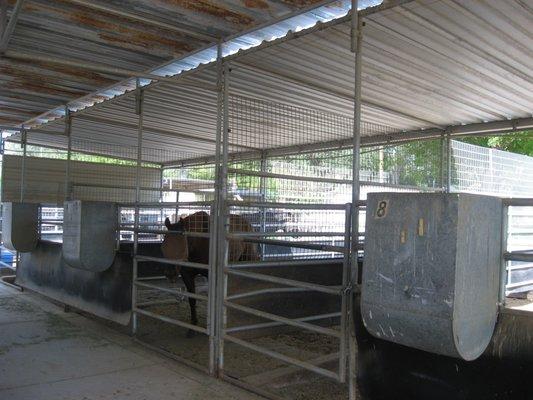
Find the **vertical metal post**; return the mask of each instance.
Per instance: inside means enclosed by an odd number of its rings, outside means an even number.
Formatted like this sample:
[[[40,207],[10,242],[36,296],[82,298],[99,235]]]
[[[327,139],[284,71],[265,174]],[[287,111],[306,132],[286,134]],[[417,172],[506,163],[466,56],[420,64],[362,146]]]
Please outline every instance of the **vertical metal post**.
[[[500,250],[501,258],[500,282],[499,299],[499,305],[504,308],[506,301],[506,286],[508,282],[508,274],[507,267],[509,263],[505,258],[504,255],[507,250],[508,233],[509,217],[509,207],[503,203],[502,208],[501,243],[501,252]]]
[[[213,374],[220,376],[219,363],[219,344],[221,340],[221,333],[219,327],[219,316],[221,304],[219,289],[220,269],[218,266],[218,252],[221,245],[220,238],[219,225],[220,215],[222,207],[221,202],[222,181],[220,159],[221,161],[222,143],[223,115],[224,90],[223,87],[223,75],[222,42],[217,45],[217,87],[218,91],[217,96],[217,119],[215,149],[215,183],[214,204],[212,208],[212,214],[211,218],[212,226],[210,226],[210,241],[213,251],[214,257],[210,257],[210,273],[209,280],[213,283],[209,285],[209,289],[214,291],[208,294],[212,299],[212,306],[209,310],[213,312],[212,320],[213,324],[210,334],[212,338],[212,343],[210,343],[210,363],[213,362]]]
[[[266,220],[267,210],[264,206],[260,211],[260,232],[262,233],[266,232]],[[266,177],[261,175],[260,180],[260,186],[261,202],[266,202]],[[261,172],[266,172],[267,166],[267,161],[265,152],[261,152],[260,169]],[[266,247],[264,243],[260,245],[261,251],[261,256],[264,260],[265,251]]]
[[[132,298],[132,333],[134,336],[137,332],[138,324],[138,317],[136,312],[137,292],[136,282],[138,275],[138,263],[137,259],[138,245],[138,235],[140,215],[139,202],[140,204],[140,189],[142,157],[142,145],[143,123],[143,90],[140,86],[140,82],[137,78],[136,87],[136,94],[135,111],[138,116],[138,131],[137,152],[136,175],[135,205],[134,228],[133,257],[133,265]]]
[[[363,23],[358,14],[359,0],[352,0],[351,41],[351,51],[355,52],[354,67],[355,78],[354,99],[353,146],[352,207],[351,236],[351,272],[350,277],[352,288],[356,291],[350,294],[349,316],[348,320],[350,336],[348,341],[349,355],[349,367],[348,371],[349,399],[355,400],[357,396],[357,391],[355,375],[355,346],[356,342],[355,331],[355,293],[359,293],[358,282],[358,254],[359,232],[359,211],[360,189],[360,161],[361,139],[361,91],[362,69],[362,57]]]
[[[176,198],[175,215],[176,215],[175,220],[176,224],[179,220],[179,203],[180,191],[178,190],[176,190]]]
[[[445,191],[445,161],[447,152],[446,147],[446,142],[444,134],[442,134],[440,140],[440,150],[439,171],[439,186],[441,191]]]
[[[161,203],[163,203],[164,199],[163,192],[164,194],[163,187],[163,183],[164,169],[162,164],[160,167],[160,182],[159,201]],[[159,225],[163,226],[162,225],[164,221],[163,220],[164,215],[163,208],[161,205],[160,207]],[[160,226],[159,229],[161,229]]]
[[[216,317],[217,303],[217,298],[216,294],[217,288],[216,265],[217,239],[217,232],[215,229],[217,225],[216,221],[217,217],[217,206],[216,202],[213,202],[210,208],[209,239],[209,267],[208,290],[208,308],[207,329],[209,344],[209,360],[208,371],[210,375],[215,376],[217,369],[217,352],[216,331],[217,321]]]
[[[70,111],[67,105],[65,108],[65,135],[67,138],[67,155],[65,175],[65,179],[64,196],[65,200],[71,200],[70,179],[71,172],[70,172],[72,140],[71,133],[72,121]]]
[[[224,339],[226,320],[226,311],[224,304],[227,292],[227,276],[225,272],[228,262],[228,247],[227,234],[229,227],[229,221],[228,210],[226,205],[227,189],[228,146],[229,142],[229,77],[230,69],[228,63],[222,63],[222,69],[223,77],[221,111],[221,153],[219,156],[219,172],[217,189],[220,191],[218,195],[219,208],[218,215],[218,230],[219,234],[218,238],[217,273],[217,291],[218,295],[217,302],[217,321],[218,327],[217,331],[218,341],[218,375],[223,377],[224,363]]]
[[[345,251],[343,259],[343,268],[342,283],[343,291],[341,301],[341,336],[340,340],[339,369],[339,376],[342,383],[346,382],[347,351],[347,344],[349,339],[348,326],[348,305],[350,301],[349,299],[352,295],[351,291],[350,278],[351,280],[350,272],[351,264],[350,266],[351,233],[352,205],[348,202],[345,209],[345,226],[344,247]]]
[[[23,126],[21,132],[21,144],[23,151],[23,153],[21,165],[21,173],[20,194],[20,202],[23,203],[25,198],[26,170],[27,145],[27,133]]]
[[[452,177],[452,146],[451,137],[449,133],[446,136],[446,150],[447,148],[446,155],[447,159],[446,164],[446,170],[447,168],[446,177],[446,193],[450,193],[451,191]]]

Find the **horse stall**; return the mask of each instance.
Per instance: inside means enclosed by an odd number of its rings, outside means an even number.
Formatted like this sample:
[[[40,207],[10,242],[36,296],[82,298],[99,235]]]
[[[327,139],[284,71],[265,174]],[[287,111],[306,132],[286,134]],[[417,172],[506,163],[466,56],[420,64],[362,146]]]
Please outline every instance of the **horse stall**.
[[[20,254],[17,284],[128,328],[137,341],[168,356],[269,398],[319,399],[398,398],[398,392],[425,399],[414,387],[429,387],[436,382],[450,398],[467,398],[494,370],[506,377],[503,386],[492,388],[503,397],[516,382],[523,382],[531,357],[522,355],[511,377],[504,369],[531,337],[531,316],[505,309],[505,262],[531,260],[531,253],[505,251],[506,207],[532,205],[452,193],[454,180],[450,139],[454,135],[499,133],[533,126],[529,113],[479,95],[477,61],[464,57],[470,19],[457,18],[452,25],[440,12],[455,13],[460,6],[428,1],[389,3],[281,36],[274,30],[259,30],[245,42],[232,38],[161,67],[146,78],[127,79],[101,98],[81,99],[9,137],[2,174],[2,200],[7,203],[9,239]],[[495,83],[487,72],[484,91],[508,96],[503,81],[522,93],[513,95],[517,103],[533,101],[527,85],[504,73]],[[501,17],[495,6],[481,4],[468,11],[494,21]],[[402,23],[406,13],[422,22],[415,31]],[[424,37],[439,43],[440,52],[418,42]],[[457,54],[462,54],[467,67],[457,68]],[[52,240],[50,227],[62,227]],[[23,235],[37,227],[38,236]],[[485,58],[487,68],[500,69]],[[483,290],[470,291],[480,281]],[[455,100],[447,102],[439,92]]]

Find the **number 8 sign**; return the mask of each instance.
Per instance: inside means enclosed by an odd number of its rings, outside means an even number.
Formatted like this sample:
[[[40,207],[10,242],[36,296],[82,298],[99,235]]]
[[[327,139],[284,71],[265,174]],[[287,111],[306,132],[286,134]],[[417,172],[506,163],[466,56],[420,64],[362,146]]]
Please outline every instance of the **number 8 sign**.
[[[376,218],[381,218],[385,217],[387,213],[388,201],[389,200],[383,200],[379,202],[378,205],[375,215]]]

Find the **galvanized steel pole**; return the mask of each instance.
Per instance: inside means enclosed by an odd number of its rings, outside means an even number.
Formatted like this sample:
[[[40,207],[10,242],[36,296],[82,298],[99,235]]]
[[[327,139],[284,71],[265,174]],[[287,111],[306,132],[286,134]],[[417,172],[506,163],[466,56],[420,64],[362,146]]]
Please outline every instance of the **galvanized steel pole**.
[[[446,137],[446,146],[447,152],[446,154],[447,158],[446,165],[447,169],[446,176],[446,193],[450,193],[451,192],[452,180],[452,148],[451,135],[448,133]]]
[[[210,361],[214,364],[212,368],[214,373],[220,376],[219,365],[219,349],[222,338],[219,323],[219,316],[222,301],[219,300],[219,286],[220,274],[223,274],[223,267],[218,267],[218,260],[219,248],[221,245],[219,228],[221,209],[222,211],[221,199],[222,181],[220,159],[221,161],[223,116],[222,111],[224,98],[223,87],[223,72],[222,43],[219,43],[217,49],[217,119],[215,149],[215,188],[214,205],[212,209],[213,214],[211,220],[213,224],[210,228],[211,238],[210,237],[211,244],[210,263],[211,269],[209,279],[214,284],[209,286],[211,293],[209,294],[212,298],[212,323],[213,323],[211,335],[214,336],[213,342],[210,346]]]
[[[445,176],[444,169],[445,165],[446,149],[446,143],[444,134],[442,134],[440,140],[440,152],[439,173],[439,186],[441,191],[445,191]]]
[[[139,215],[140,211],[139,207],[140,197],[141,166],[142,162],[142,146],[143,124],[143,89],[141,88],[139,79],[136,80],[136,95],[135,112],[138,116],[138,132],[137,153],[136,176],[135,206],[134,227],[133,259],[132,300],[132,334],[136,335],[138,327],[138,316],[136,311],[137,293],[136,281],[138,274],[138,262],[137,258],[138,246]]]
[[[65,175],[65,179],[64,196],[65,200],[71,200],[70,182],[70,178],[71,172],[70,172],[72,140],[71,133],[72,121],[69,109],[67,105],[65,108],[65,135],[67,138],[67,155]]]
[[[261,202],[266,202],[266,175],[261,175],[260,178],[260,186]],[[266,219],[267,211],[266,207],[262,208],[260,216],[260,233],[266,233]],[[261,154],[260,166],[260,170],[262,173],[266,173],[267,165],[267,158],[264,150]],[[265,244],[260,244],[262,258],[264,255],[266,247]]]
[[[25,194],[26,167],[27,147],[27,131],[22,126],[21,133],[21,143],[23,150],[23,152],[21,164],[21,173],[20,194],[20,202],[22,203],[24,202]]]
[[[354,106],[353,137],[353,165],[352,188],[351,259],[351,286],[354,291],[350,295],[350,305],[349,309],[350,315],[348,319],[350,336],[348,341],[349,349],[348,361],[349,363],[348,374],[349,396],[350,400],[355,400],[357,396],[357,390],[355,376],[355,347],[356,343],[355,330],[355,306],[356,308],[355,296],[359,291],[358,282],[359,278],[358,273],[359,213],[360,187],[360,161],[361,139],[361,91],[362,69],[362,35],[363,23],[358,14],[358,0],[352,0],[351,41],[351,49],[355,54],[354,73],[355,71]]]
[[[218,376],[222,378],[224,367],[224,333],[226,322],[226,313],[224,303],[227,290],[227,275],[225,272],[228,262],[228,249],[227,234],[229,219],[227,215],[229,212],[226,202],[227,192],[227,175],[229,132],[229,79],[230,69],[228,63],[223,63],[222,107],[220,111],[222,116],[220,134],[221,146],[219,182],[218,189],[220,190],[219,197],[218,232],[217,277],[217,321],[218,327],[217,331],[218,341]]]

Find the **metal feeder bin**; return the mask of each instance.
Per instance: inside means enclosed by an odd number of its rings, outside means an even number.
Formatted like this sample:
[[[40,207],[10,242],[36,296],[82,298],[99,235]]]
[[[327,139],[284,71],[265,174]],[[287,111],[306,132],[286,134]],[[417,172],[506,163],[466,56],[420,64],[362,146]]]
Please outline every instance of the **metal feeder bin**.
[[[70,266],[94,272],[104,271],[111,266],[115,257],[116,245],[116,238],[118,226],[118,208],[116,203],[88,201],[77,201],[68,201],[64,203],[63,244],[63,258]]]
[[[3,202],[3,215],[2,228],[3,242],[6,248],[14,251],[27,252],[34,250],[37,245],[38,239],[38,221],[39,205],[31,203],[19,203]]]
[[[370,333],[378,338],[430,352],[470,360],[476,359],[484,352],[492,337],[497,316],[501,258],[500,260],[502,201],[497,198],[468,194],[374,193],[368,195],[366,222],[365,253],[362,283],[362,312],[364,324]]]

